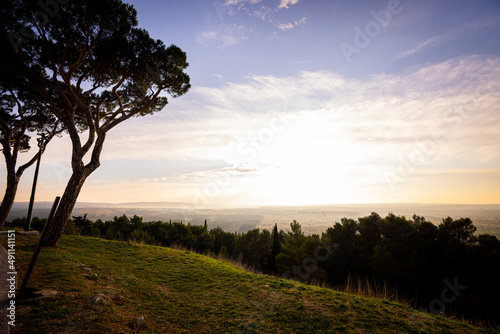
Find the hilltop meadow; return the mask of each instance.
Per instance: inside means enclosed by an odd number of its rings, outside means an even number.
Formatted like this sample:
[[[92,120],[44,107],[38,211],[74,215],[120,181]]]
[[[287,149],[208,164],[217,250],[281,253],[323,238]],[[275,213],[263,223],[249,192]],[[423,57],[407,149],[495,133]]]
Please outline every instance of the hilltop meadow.
[[[490,329],[476,327],[461,321],[423,312],[387,299],[364,297],[267,275],[258,274],[243,270],[240,263],[220,258],[216,259],[184,250],[88,237],[63,235],[59,247],[43,249],[30,281],[29,287],[58,292],[54,297],[28,301],[19,301],[16,310],[17,322],[11,333],[194,333],[414,333],[496,333]],[[17,236],[17,247],[19,274],[22,278],[36,242],[36,237]]]

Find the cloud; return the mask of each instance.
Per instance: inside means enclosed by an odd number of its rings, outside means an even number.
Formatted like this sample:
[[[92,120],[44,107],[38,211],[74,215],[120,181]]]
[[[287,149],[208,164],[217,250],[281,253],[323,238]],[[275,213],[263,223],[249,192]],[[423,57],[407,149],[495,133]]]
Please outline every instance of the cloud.
[[[300,0],[280,0],[280,5],[279,3],[278,8],[284,8],[288,9],[289,7],[289,6],[297,4]]]
[[[498,163],[500,159],[500,134],[497,130],[500,125],[500,118],[495,110],[500,98],[500,59],[473,56],[460,58],[409,70],[399,75],[376,75],[367,80],[347,79],[329,72],[302,72],[293,77],[253,76],[245,83],[238,84],[232,83],[217,89],[201,89],[196,92],[210,105],[216,117],[233,120],[220,126],[240,129],[232,141],[235,147],[224,154],[239,162],[246,162],[247,158],[254,158],[253,162],[289,166],[293,164],[293,156],[288,156],[289,147],[295,147],[295,159],[327,165],[333,165],[332,156],[342,157],[342,162],[335,168],[368,165],[365,171],[366,179],[384,179],[384,172],[398,169],[402,159],[412,161],[417,167],[439,165],[461,164],[465,161],[476,161],[478,165]],[[268,135],[274,139],[261,150],[254,148],[254,143],[260,146],[259,137],[269,132],[271,119],[280,115],[291,116],[285,130]]]
[[[493,17],[488,19],[484,19],[480,21],[471,22],[466,24],[462,24],[458,27],[453,29],[446,33],[431,37],[426,40],[420,42],[415,46],[403,52],[399,53],[395,58],[398,59],[414,55],[421,52],[426,49],[438,46],[448,41],[454,40],[462,38],[466,35],[474,34],[475,33],[486,28],[492,27],[497,25],[500,17]]]
[[[293,25],[295,24],[289,23],[285,24],[281,24],[275,25],[279,28],[277,29],[284,31],[292,29],[296,26]]]
[[[245,6],[254,6],[258,4],[262,4],[264,2],[269,3],[269,1],[259,0],[225,0],[222,5],[229,7],[236,8],[239,10],[250,10]],[[287,9],[291,6],[296,4],[301,0],[279,0],[279,5],[272,11],[283,9]],[[271,4],[266,5],[268,6],[260,5],[263,7],[271,8],[275,5]]]
[[[210,40],[214,40],[218,38],[218,34],[214,31],[205,31],[207,32],[202,32],[198,37],[197,41],[202,44],[206,43],[206,41]]]
[[[398,147],[403,148],[414,143],[425,142],[438,138],[439,147],[453,147],[452,155],[463,145],[476,145],[476,155],[484,149],[484,159],[498,157],[500,152],[495,144],[500,135],[497,131],[500,123],[497,107],[500,102],[500,59],[470,56],[410,69],[399,75],[375,75],[366,80],[350,79],[328,71],[303,71],[294,76],[252,75],[243,83],[229,82],[220,87],[194,87],[182,100],[166,107],[165,111],[152,116],[134,120],[113,131],[105,148],[105,157],[114,159],[134,152],[142,159],[152,160],[173,157],[177,159],[216,159],[228,161],[227,157],[238,151],[238,145],[245,144],[250,148],[274,136],[272,143],[285,138],[285,132],[296,130],[296,140],[333,142],[337,139],[355,145]],[[136,128],[147,128],[148,132],[136,132]],[[286,129],[276,132],[285,125]]]
[[[332,103],[340,97],[347,84],[346,80],[340,76],[329,72],[310,72],[304,71],[295,76],[282,77],[254,75],[249,77],[247,83],[228,83],[220,88],[197,87],[196,93],[209,103],[209,107],[213,110],[237,110],[244,112],[266,114],[271,110],[278,111],[290,111],[302,109],[315,108],[326,103]]]
[[[221,169],[207,170],[199,171],[191,173],[185,173],[179,176],[179,178],[184,180],[189,179],[200,179],[204,180],[222,177],[232,177],[246,175],[256,175],[262,173],[271,168],[277,168],[263,165],[255,165],[253,166],[239,166],[220,168]]]
[[[223,21],[225,17],[231,17],[236,15],[239,13],[245,13],[248,15],[270,23],[274,26],[278,28],[279,31],[284,31],[292,29],[298,25],[305,23],[306,19],[304,16],[301,20],[297,20],[287,23],[275,23],[275,14],[279,11],[286,9],[288,9],[299,2],[299,0],[280,0],[277,5],[275,1],[252,0],[227,0],[223,2],[218,1],[214,2],[214,8],[215,8],[220,20]]]
[[[236,6],[247,3],[252,4],[256,4],[261,2],[264,0],[225,0],[224,5],[228,6],[232,5],[236,5]]]
[[[368,187],[376,193],[386,191],[388,178],[395,177],[400,184],[418,176],[425,179],[425,173],[440,173],[453,169],[497,170],[500,163],[500,116],[497,111],[500,100],[500,57],[467,56],[409,69],[397,75],[378,74],[364,80],[347,78],[328,71],[300,72],[293,76],[251,75],[243,82],[230,82],[220,87],[193,87],[189,93],[168,105],[164,111],[148,117],[133,119],[109,133],[103,153],[103,164],[94,177],[100,181],[118,173],[133,184],[155,183],[187,195],[193,188],[216,184],[213,180],[224,181],[224,186],[218,186],[220,197],[250,188],[255,196],[306,196],[321,187],[311,200],[330,199],[328,189],[335,189],[335,193],[351,194],[354,201]],[[59,153],[51,150],[44,155],[45,164],[62,160]],[[61,183],[56,173],[44,172],[45,182]],[[294,192],[291,188],[294,184],[305,191]]]
[[[430,47],[437,45],[443,41],[451,38],[444,35],[440,35],[442,36],[436,36],[422,42],[421,42],[414,47],[403,52],[398,54],[395,59],[405,58],[403,57],[411,56],[420,52],[422,49]]]
[[[217,29],[206,31],[199,34],[197,38],[197,42],[203,45],[215,45],[222,49],[239,43],[247,39],[243,31],[243,27],[239,25],[220,25]]]
[[[286,24],[277,24],[276,26],[279,30],[284,31],[290,30],[301,24],[304,24],[308,18],[304,17],[303,18],[299,20],[292,23],[290,22]]]

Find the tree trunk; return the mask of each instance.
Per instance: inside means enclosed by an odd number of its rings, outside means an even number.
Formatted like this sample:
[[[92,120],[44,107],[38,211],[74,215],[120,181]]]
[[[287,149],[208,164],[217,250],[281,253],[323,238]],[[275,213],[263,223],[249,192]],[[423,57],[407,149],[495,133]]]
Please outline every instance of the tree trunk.
[[[67,185],[58,207],[51,222],[47,227],[41,243],[42,247],[57,247],[59,241],[64,231],[66,225],[69,220],[78,197],[86,179],[91,174],[86,168],[81,168],[80,170],[74,171]]]
[[[19,181],[19,177],[17,177],[14,172],[14,175],[8,175],[7,177],[7,183],[5,193],[2,201],[0,207],[0,227],[3,226],[7,219],[15,199],[16,194]],[[8,172],[8,174],[13,174],[9,172]]]
[[[3,133],[4,138],[1,144],[3,154],[5,159],[7,172],[7,182],[5,194],[0,207],[0,228],[3,226],[9,214],[15,199],[19,182],[25,170],[35,163],[45,151],[45,147],[51,140],[57,131],[55,129],[46,139],[40,153],[40,151],[33,155],[31,159],[23,165],[19,166],[16,173],[16,164],[19,151],[19,146],[14,145],[11,152],[10,142],[5,138],[10,138],[10,134]],[[24,134],[24,129],[20,134]]]
[[[59,241],[68,222],[78,198],[80,192],[88,176],[100,166],[100,154],[106,137],[106,133],[102,131],[98,131],[98,135],[93,148],[91,161],[86,165],[83,164],[83,158],[87,151],[81,149],[79,138],[75,131],[72,139],[73,145],[73,154],[72,159],[73,173],[68,182],[61,200],[52,220],[46,229],[45,233],[42,237],[41,242],[41,247],[57,247]]]

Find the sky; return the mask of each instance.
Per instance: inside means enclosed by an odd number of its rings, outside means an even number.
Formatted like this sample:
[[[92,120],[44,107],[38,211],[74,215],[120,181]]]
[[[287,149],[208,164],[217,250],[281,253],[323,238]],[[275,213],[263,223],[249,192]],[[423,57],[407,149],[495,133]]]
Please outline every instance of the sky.
[[[197,0],[167,1],[137,0],[131,2],[137,10],[139,26],[167,45],[175,44],[187,53],[192,87],[183,97],[172,99],[160,113],[127,121],[109,132],[102,155],[102,166],[88,178],[79,198],[79,202],[185,202],[196,208],[219,206],[298,205],[356,203],[500,203],[500,1],[392,0],[372,1],[302,0]],[[36,201],[50,201],[62,194],[70,173],[71,146],[67,136],[52,141],[42,158]],[[23,175],[16,201],[29,201],[34,166]],[[3,167],[0,172],[0,189],[5,189],[5,171]],[[22,155],[20,162],[27,160],[33,152]]]

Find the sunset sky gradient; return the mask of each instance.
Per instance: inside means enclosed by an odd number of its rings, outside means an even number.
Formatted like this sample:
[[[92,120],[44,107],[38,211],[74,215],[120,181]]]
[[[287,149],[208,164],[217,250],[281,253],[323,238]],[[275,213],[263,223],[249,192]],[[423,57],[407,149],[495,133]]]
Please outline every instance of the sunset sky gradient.
[[[433,1],[429,0],[351,1],[301,0],[218,0],[132,1],[138,12],[139,25],[166,44],[175,44],[187,52],[192,88],[184,97],[171,100],[163,111],[151,116],[130,120],[108,133],[100,168],[89,177],[79,198],[81,202],[128,202],[163,201],[191,203],[195,207],[265,205],[293,205],[355,203],[500,203],[500,1]],[[43,155],[36,197],[37,201],[51,201],[63,192],[70,173],[71,144],[66,135],[53,141]],[[22,178],[16,201],[29,201],[34,166]],[[0,188],[5,188],[5,164],[2,160]],[[21,156],[21,163],[33,152]]]

